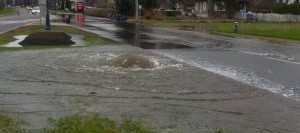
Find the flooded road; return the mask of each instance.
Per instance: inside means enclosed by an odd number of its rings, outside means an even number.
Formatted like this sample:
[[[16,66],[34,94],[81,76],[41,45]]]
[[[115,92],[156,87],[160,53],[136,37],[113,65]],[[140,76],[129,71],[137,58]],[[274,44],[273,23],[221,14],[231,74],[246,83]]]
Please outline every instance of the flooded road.
[[[0,52],[0,112],[11,116],[16,120],[23,120],[21,128],[36,129],[48,127],[47,121],[50,117],[56,119],[66,115],[80,113],[95,113],[114,120],[120,120],[124,114],[131,115],[136,120],[142,120],[145,125],[158,132],[165,133],[173,132],[184,133],[212,133],[218,130],[225,132],[262,133],[300,133],[300,102],[290,98],[297,99],[298,92],[294,89],[290,94],[283,90],[285,86],[288,91],[291,86],[299,86],[298,64],[299,57],[298,46],[294,45],[283,46],[257,40],[216,36],[198,32],[182,31],[174,29],[112,22],[108,20],[90,17],[72,17],[68,19],[51,19],[57,22],[63,20],[102,36],[117,40],[123,44],[63,49],[32,50]],[[119,64],[123,56],[128,54],[139,58],[152,60],[153,66],[143,68],[135,65],[131,68],[123,67]],[[293,94],[287,98],[281,95]],[[255,85],[268,90],[259,89]],[[274,91],[278,93],[269,92]]]
[[[215,73],[264,89],[281,94],[288,97],[298,100],[300,100],[300,44],[293,44],[283,45],[278,42],[254,39],[250,39],[238,37],[228,37],[212,35],[204,32],[203,27],[198,31],[186,31],[161,27],[154,27],[137,24],[133,24],[111,21],[107,19],[83,16],[78,17],[78,16],[67,15],[68,17],[58,15],[58,21],[64,20],[64,22],[80,27],[105,37],[127,44],[132,45],[146,49],[152,49],[151,51],[162,54],[182,62],[190,64]]]
[[[192,133],[205,132],[212,133],[219,129],[223,131],[250,133],[256,132],[271,133],[294,133],[299,132],[300,107],[298,102],[264,90],[255,88],[236,81],[172,59],[140,48],[128,45],[109,45],[105,46],[67,49],[29,50],[11,52],[0,52],[0,111],[10,115],[16,120],[24,120],[22,127],[36,129],[47,127],[48,118],[56,119],[69,114],[84,113],[96,113],[114,120],[120,120],[122,115],[127,114],[137,120],[141,119],[146,125],[162,133],[176,132],[183,133]],[[118,57],[128,53],[145,57],[157,62],[154,68],[146,69],[137,67],[131,68],[123,68],[118,66],[115,61]]]

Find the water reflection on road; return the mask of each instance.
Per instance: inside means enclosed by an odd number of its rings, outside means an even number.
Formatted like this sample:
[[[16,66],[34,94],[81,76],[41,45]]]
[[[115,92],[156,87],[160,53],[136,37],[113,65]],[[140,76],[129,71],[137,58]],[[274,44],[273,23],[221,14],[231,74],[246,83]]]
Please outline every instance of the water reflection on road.
[[[162,40],[154,38],[150,35],[146,33],[151,33],[151,29],[149,29],[146,27],[140,24],[128,23],[119,22],[115,22],[105,19],[89,17],[84,16],[80,14],[76,15],[66,14],[60,14],[56,16],[60,19],[56,21],[61,21],[66,23],[87,29],[97,34],[117,41],[120,42],[132,45],[146,49],[178,49],[193,48],[190,46],[183,45],[181,44],[175,43],[169,40]]]
[[[97,34],[123,43],[140,47],[146,49],[150,49],[154,52],[165,55],[172,58],[204,69],[249,84],[299,100],[300,100],[300,49],[299,45],[282,45],[272,41],[263,41],[255,39],[249,39],[233,37],[228,37],[212,35],[205,33],[205,29],[201,27],[196,28],[196,31],[185,31],[174,29],[159,27],[153,27],[140,24],[117,22],[102,18],[75,16],[68,15],[66,22],[73,25],[86,29]],[[63,15],[58,16],[63,20],[66,19]],[[194,29],[195,27],[180,27],[185,28]]]
[[[215,36],[204,33],[164,28],[114,22],[104,19],[89,17],[67,17],[71,19],[57,19],[52,21],[68,21],[74,25],[106,37],[117,40],[123,43],[138,46],[148,43],[152,48],[164,48],[160,46],[151,46],[151,43],[183,45],[194,48],[170,49],[156,49],[146,50],[128,45],[111,45],[64,49],[28,50],[18,51],[0,52],[0,112],[7,112],[7,114],[23,121],[25,128],[39,129],[40,128],[49,127],[49,118],[59,118],[69,114],[88,113],[96,113],[112,119],[121,119],[122,115],[127,114],[132,115],[134,119],[142,119],[145,125],[152,127],[158,132],[166,133],[171,132],[193,133],[206,132],[215,132],[218,128],[225,132],[263,133],[286,132],[293,133],[300,132],[300,111],[299,102],[252,86],[246,85],[238,81],[244,82],[264,88],[276,91],[283,94],[294,94],[289,96],[297,99],[297,89],[288,89],[292,86],[299,86],[298,46],[288,46],[274,45],[266,42],[244,39]],[[146,68],[136,67],[128,68],[118,65],[128,53],[154,61],[154,67]],[[234,80],[203,70],[204,69],[236,79]],[[283,87],[287,87],[287,91],[292,90],[293,93],[286,93]]]
[[[248,133],[264,132],[269,133],[289,131],[294,132],[299,132],[300,108],[296,102],[254,87],[246,85],[231,79],[205,71],[196,67],[175,61],[162,55],[156,54],[150,51],[127,45],[107,45],[101,46],[66,49],[28,50],[12,52],[0,52],[0,111],[16,117],[26,122],[25,127],[35,129],[48,127],[47,121],[50,117],[56,119],[68,114],[85,113],[96,113],[112,119],[118,119],[125,114],[132,115],[134,119],[141,119],[159,132],[179,132],[186,133],[213,132],[217,129],[228,131],[234,130],[239,132]],[[128,53],[130,53],[146,57],[159,63],[152,68],[123,68],[115,64],[114,60]],[[269,124],[275,121],[283,121],[286,125]]]

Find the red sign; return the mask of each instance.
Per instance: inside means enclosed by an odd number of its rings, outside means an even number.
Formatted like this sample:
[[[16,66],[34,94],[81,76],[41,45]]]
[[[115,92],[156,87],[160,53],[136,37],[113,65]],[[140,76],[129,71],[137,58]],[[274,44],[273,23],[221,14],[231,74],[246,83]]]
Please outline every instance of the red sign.
[[[83,2],[78,2],[77,5],[77,11],[82,12],[83,12],[84,9]]]

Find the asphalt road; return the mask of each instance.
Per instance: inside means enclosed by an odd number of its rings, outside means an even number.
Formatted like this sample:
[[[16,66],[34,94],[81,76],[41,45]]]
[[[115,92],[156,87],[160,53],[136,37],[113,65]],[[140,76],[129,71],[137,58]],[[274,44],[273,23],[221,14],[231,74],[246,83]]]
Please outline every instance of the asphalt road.
[[[225,132],[252,133],[299,133],[300,115],[300,105],[297,101],[233,80],[175,60],[153,52],[129,45],[105,45],[105,46],[63,49],[30,50],[18,51],[0,52],[0,111],[23,123],[21,128],[38,129],[50,126],[47,122],[50,118],[57,119],[66,115],[95,113],[114,120],[119,120],[125,115],[129,115],[135,120],[141,120],[143,124],[153,129],[159,133],[213,133],[219,129]],[[124,55],[129,54],[143,56],[148,59],[156,61],[157,65],[151,69],[145,69],[137,67],[127,69],[118,66],[115,61]]]
[[[20,15],[16,14],[5,16],[0,16],[0,33],[2,33],[8,30],[13,29],[28,23],[31,22],[35,21],[39,21],[39,15],[28,14],[27,10],[21,8],[20,10],[20,14],[18,14]]]
[[[286,78],[289,83],[293,83],[288,77],[279,72],[284,72],[293,78],[297,78],[298,63],[299,57],[297,44],[285,46],[257,40],[216,36],[198,32],[190,32],[158,27],[152,27],[112,22],[104,19],[75,17],[70,16],[73,21],[63,19],[83,28],[103,36],[120,41],[125,45],[111,45],[79,48],[63,49],[30,50],[18,51],[0,52],[0,111],[11,116],[16,120],[22,120],[21,128],[39,129],[50,125],[46,122],[51,118],[56,119],[66,115],[80,113],[96,113],[109,118],[119,120],[123,114],[132,115],[135,120],[141,119],[147,125],[162,133],[176,132],[189,133],[207,132],[212,133],[220,128],[223,132],[264,133],[296,133],[300,132],[299,128],[300,110],[299,102],[265,90],[242,83],[254,77],[258,86],[268,82],[257,82],[264,78],[254,76],[259,74],[264,75],[271,79],[273,73]],[[154,69],[145,69],[137,67],[128,69],[119,67],[114,60],[128,53],[135,55],[143,56],[148,59],[158,62]],[[264,70],[261,72],[248,73],[250,70]],[[183,47],[179,44],[187,45],[193,48]],[[273,53],[268,55],[254,52]],[[285,55],[278,56],[277,52]],[[137,47],[153,49],[142,49]]]
[[[229,37],[213,35],[206,33],[204,29],[200,27],[196,28],[200,31],[186,31],[168,28],[147,26],[139,24],[131,24],[113,21],[101,18],[67,15],[57,15],[58,19],[55,21],[66,22],[90,31],[102,36],[127,44],[151,50],[152,51],[172,58],[201,68],[236,80],[248,84],[298,100],[300,100],[300,46],[299,44],[284,42],[278,42],[270,40],[261,40],[253,38],[233,37]]]

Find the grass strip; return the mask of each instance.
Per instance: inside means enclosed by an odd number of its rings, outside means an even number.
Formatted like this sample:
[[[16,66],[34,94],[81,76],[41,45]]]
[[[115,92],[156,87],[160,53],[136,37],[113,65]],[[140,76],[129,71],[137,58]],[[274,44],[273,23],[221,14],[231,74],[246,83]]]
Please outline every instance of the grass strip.
[[[11,118],[7,116],[3,115],[0,114],[0,133],[16,133],[17,131],[14,126],[15,126]]]
[[[13,8],[7,8],[5,9],[0,9],[0,15],[6,15],[15,13],[17,11]]]
[[[131,117],[124,117],[120,124],[114,121],[110,120],[106,118],[99,117],[98,115],[80,115],[76,114],[76,115],[67,116],[58,120],[51,120],[51,118],[49,123],[54,127],[50,129],[44,129],[43,133],[155,133],[145,128],[141,123],[142,122],[133,121]]]
[[[76,115],[71,115],[63,117],[57,120],[51,119],[47,120],[50,126],[46,128],[39,130],[32,131],[28,130],[29,131],[23,131],[19,130],[14,126],[18,126],[19,125],[13,123],[12,119],[7,116],[3,115],[0,115],[0,133],[55,133],[153,133],[155,132],[151,131],[143,126],[141,122],[135,121],[130,117],[126,116],[127,117],[123,117],[122,121],[120,122],[113,121],[109,119],[101,117],[100,116],[95,114],[93,115],[86,115],[74,114]]]
[[[67,34],[73,34],[82,35],[84,40],[86,44],[86,46],[104,45],[106,44],[117,43],[109,39],[101,37],[95,34],[88,32],[69,26],[52,26],[52,31],[57,32],[63,32]],[[2,34],[0,34],[0,45],[2,45],[12,42],[16,40],[14,37],[14,36],[21,35],[28,35],[35,32],[43,32],[44,30],[44,26],[38,25],[26,25],[28,26],[23,26],[19,28],[12,30]],[[18,50],[35,49],[39,49],[58,48],[70,48],[72,47],[66,46],[32,46],[28,47],[14,48],[2,47],[0,46],[0,51],[9,51]]]
[[[249,23],[245,22],[239,22],[239,29],[237,34],[241,34],[257,36],[286,39],[295,40],[300,40],[300,23],[275,22],[253,22]],[[235,34],[234,29],[234,23],[225,22],[201,21],[188,21],[168,20],[145,20],[144,23],[149,25],[153,25],[178,28],[184,30],[194,30],[205,29],[205,31],[211,32],[215,32],[228,33]]]

